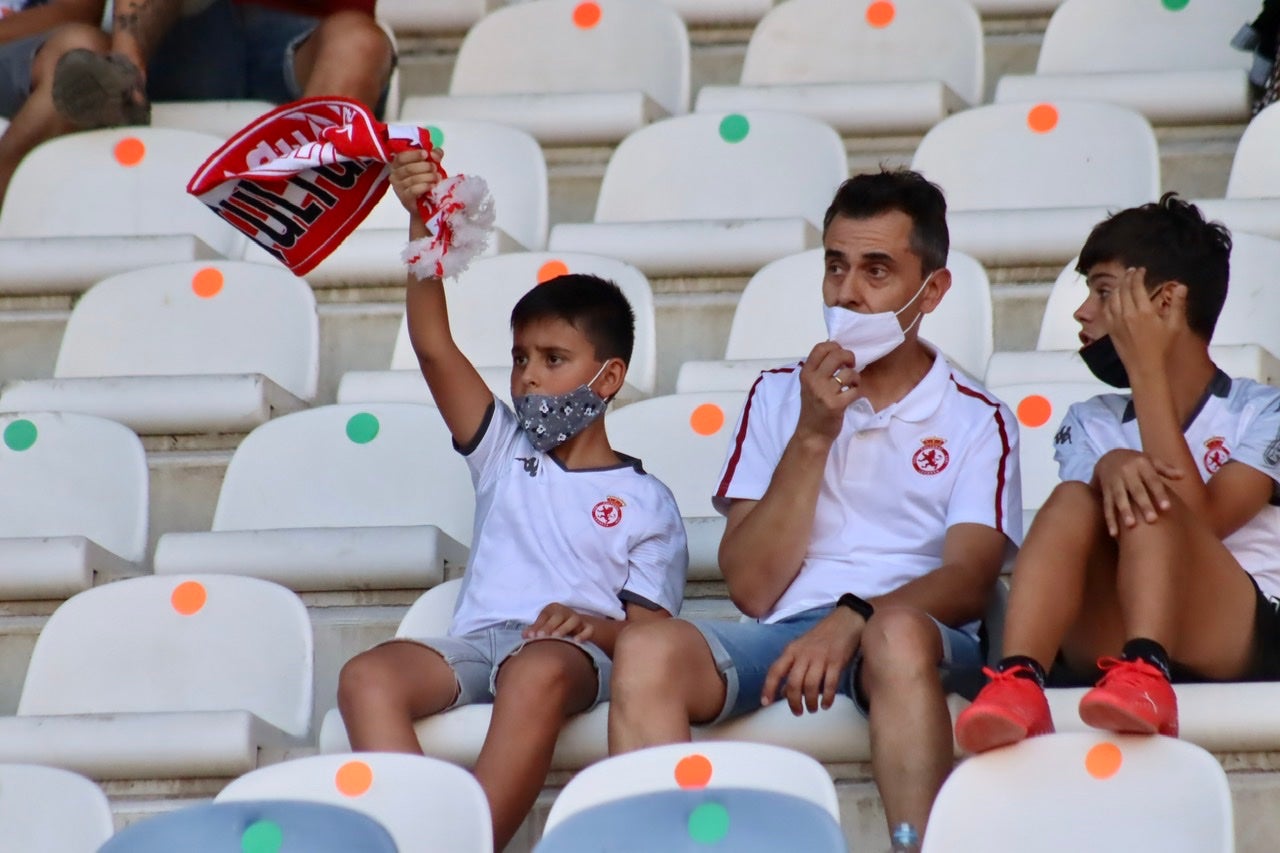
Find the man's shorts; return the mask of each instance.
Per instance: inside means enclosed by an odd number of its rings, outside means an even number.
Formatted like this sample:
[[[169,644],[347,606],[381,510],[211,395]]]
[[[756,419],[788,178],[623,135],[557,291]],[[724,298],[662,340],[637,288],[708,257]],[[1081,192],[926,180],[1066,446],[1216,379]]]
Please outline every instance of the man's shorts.
[[[11,119],[25,102],[31,91],[32,86],[31,69],[36,53],[49,37],[50,33],[45,32],[0,45],[0,117]]]
[[[774,623],[741,622],[710,620],[690,621],[704,636],[726,685],[725,704],[714,722],[721,722],[758,709],[767,672],[789,643],[811,629],[835,608],[828,606],[802,612]],[[944,654],[937,668],[944,690],[972,698],[983,685],[981,670],[985,662],[979,641],[971,634],[933,621],[938,625]],[[869,711],[865,697],[854,688],[862,660],[860,651],[842,677],[837,691],[851,697],[864,716]]]
[[[522,633],[529,623],[511,621],[460,636],[424,638],[399,638],[390,642],[413,642],[438,652],[454,671],[458,686],[458,694],[450,708],[466,705],[492,703],[495,695],[498,672],[503,663],[516,655],[530,643],[552,641],[563,642],[578,648],[591,660],[597,679],[597,692],[591,707],[609,699],[609,687],[612,664],[610,657],[596,644],[564,638],[544,638],[536,640],[524,640]]]

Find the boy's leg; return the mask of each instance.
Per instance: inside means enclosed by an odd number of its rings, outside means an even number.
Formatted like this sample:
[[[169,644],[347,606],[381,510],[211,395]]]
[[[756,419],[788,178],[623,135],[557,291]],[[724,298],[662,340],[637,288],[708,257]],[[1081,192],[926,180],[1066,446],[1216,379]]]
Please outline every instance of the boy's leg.
[[[378,109],[394,65],[395,55],[391,42],[371,15],[349,10],[335,13],[324,18],[310,35],[297,46],[293,54],[293,74],[303,96],[333,95],[350,97],[373,109]]]
[[[559,734],[567,718],[593,706],[599,694],[601,677],[587,650],[557,639],[530,642],[506,659],[498,670],[491,723],[474,771],[487,796],[492,814],[495,850],[504,849],[532,807],[545,782]]]
[[[341,670],[338,689],[338,705],[353,749],[357,751],[384,751],[422,754],[413,726],[414,721],[448,708],[458,696],[459,682],[455,671],[440,653],[414,642],[390,642],[364,652],[348,661]]]

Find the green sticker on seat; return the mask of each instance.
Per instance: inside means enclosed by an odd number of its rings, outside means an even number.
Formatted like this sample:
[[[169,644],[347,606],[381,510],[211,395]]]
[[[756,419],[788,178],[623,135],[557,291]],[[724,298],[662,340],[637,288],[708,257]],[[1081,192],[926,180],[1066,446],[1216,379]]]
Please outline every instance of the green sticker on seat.
[[[431,124],[426,126],[432,146],[439,148],[444,147],[444,136],[443,131],[438,127]]]
[[[20,452],[29,449],[36,441],[38,432],[34,423],[25,419],[19,419],[10,423],[4,430],[4,444],[12,450]]]
[[[360,444],[370,443],[378,434],[380,426],[377,418],[373,414],[363,412],[352,416],[348,421],[346,427],[346,434],[351,441]]]
[[[281,828],[277,823],[267,820],[259,820],[247,827],[242,835],[241,844],[241,853],[279,853],[283,843],[283,833]]]
[[[1179,11],[1185,8],[1189,5],[1190,0],[1163,0],[1164,7],[1171,11]]]
[[[748,119],[740,114],[730,114],[723,118],[719,126],[719,132],[722,139],[730,143],[737,143],[745,139],[749,132],[750,126]]]
[[[725,807],[717,803],[703,803],[695,808],[690,815],[688,822],[688,830],[691,839],[700,844],[713,844],[719,842],[727,835],[729,827],[729,816]]]

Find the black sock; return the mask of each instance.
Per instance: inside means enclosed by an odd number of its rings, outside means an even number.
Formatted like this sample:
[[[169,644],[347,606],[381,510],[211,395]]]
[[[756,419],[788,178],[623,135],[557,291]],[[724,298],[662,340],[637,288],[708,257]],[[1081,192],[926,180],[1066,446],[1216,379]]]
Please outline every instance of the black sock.
[[[1016,667],[1022,668],[1012,674],[1016,677],[1026,678],[1035,681],[1043,690],[1046,679],[1046,674],[1043,668],[1035,659],[1025,656],[1010,656],[1004,658],[998,663],[996,668],[998,672],[1005,672]]]
[[[1170,667],[1168,653],[1161,644],[1148,638],[1138,637],[1127,641],[1122,650],[1122,658],[1129,661],[1142,660],[1150,664],[1160,670],[1166,679],[1171,680]]]

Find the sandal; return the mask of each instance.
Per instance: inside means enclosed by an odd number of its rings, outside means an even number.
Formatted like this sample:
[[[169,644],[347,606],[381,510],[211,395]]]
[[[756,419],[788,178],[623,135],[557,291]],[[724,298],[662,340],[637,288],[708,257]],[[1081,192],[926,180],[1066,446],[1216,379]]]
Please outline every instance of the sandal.
[[[69,51],[60,58],[55,68],[52,90],[54,106],[63,118],[83,129],[150,124],[150,104],[146,97],[141,72],[132,62],[117,54],[105,55],[81,48]]]

